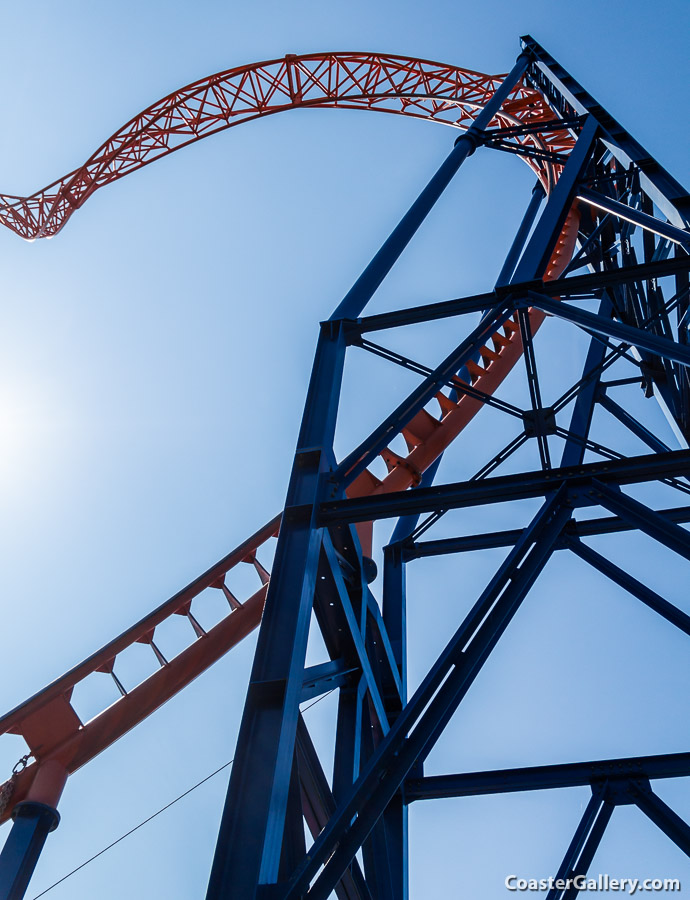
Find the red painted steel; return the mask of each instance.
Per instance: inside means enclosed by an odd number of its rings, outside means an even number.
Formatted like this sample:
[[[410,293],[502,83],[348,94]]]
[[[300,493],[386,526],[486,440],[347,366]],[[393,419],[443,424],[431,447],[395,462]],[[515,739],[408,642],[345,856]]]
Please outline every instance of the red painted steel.
[[[99,188],[200,139],[255,118],[295,108],[336,108],[365,109],[410,116],[466,129],[505,76],[491,76],[437,62],[383,54],[335,53],[296,55],[227,70],[188,85],[150,106],[117,131],[79,168],[27,198],[0,193],[0,222],[27,240],[55,235],[79,207]],[[514,141],[566,153],[573,147],[570,132],[556,127],[558,121],[540,93],[520,85],[505,104],[497,124],[545,123],[541,134],[519,137]],[[547,187],[554,182],[554,172],[551,163],[527,160]]]
[[[279,515],[183,590],[61,678],[0,719],[0,734],[20,734],[35,758],[16,778],[13,795],[0,820],[8,819],[15,804],[28,798],[56,805],[66,778],[158,708],[260,624],[269,575],[256,553],[278,534]],[[28,239],[56,234],[78,207],[98,188],[196,140],[253,118],[297,107],[363,108],[427,119],[462,128],[467,127],[503,79],[441,64],[395,56],[340,53],[296,56],[226,71],[188,86],[152,106],[123,127],[79,169],[27,199],[0,195],[0,222]],[[391,471],[382,482],[366,470],[351,485],[350,496],[405,489],[417,483],[422,472],[443,452],[477,412],[482,403],[466,395],[455,401],[440,393],[441,420],[421,412],[403,432],[410,451],[405,459],[386,449],[382,455]],[[516,139],[567,155],[574,140],[558,123],[540,94],[520,86],[504,106],[495,124],[544,122],[543,131]],[[472,384],[491,394],[521,357],[522,348],[518,327],[512,319],[481,354],[482,364],[471,367]],[[74,687],[96,672],[109,674],[123,695],[84,724],[71,703]],[[126,693],[115,672],[118,655],[137,642],[150,645],[160,669]],[[187,616],[191,627],[189,646],[167,661],[154,643],[155,628],[173,615]],[[206,632],[193,614],[201,594],[212,589],[222,590],[228,602],[228,615]],[[580,216],[572,209],[543,278],[555,279],[570,259]],[[224,583],[227,573],[243,562],[254,566],[260,581],[259,589],[242,604]],[[561,173],[558,165],[527,159],[548,191]],[[545,315],[531,310],[532,330],[536,331]]]
[[[277,516],[196,580],[129,629],[30,699],[0,719],[0,734],[21,734],[36,760],[18,774],[10,802],[0,817],[0,822],[8,819],[15,804],[26,799],[45,799],[44,779],[39,776],[49,763],[58,763],[68,775],[75,771],[149,715],[209,667],[259,625],[267,588],[267,572],[256,557],[257,551],[277,535],[281,519]],[[173,615],[186,616],[190,623],[190,644],[171,660],[163,662],[156,656],[160,669],[84,724],[70,702],[74,688],[87,677],[97,672],[113,674],[118,655],[137,642],[151,643],[156,627]],[[228,614],[207,631],[203,630],[194,615],[195,605],[205,590],[222,590],[228,601]],[[259,578],[260,588],[243,603],[231,594],[225,582],[227,573],[242,563],[253,565]],[[56,805],[61,786],[49,805]]]

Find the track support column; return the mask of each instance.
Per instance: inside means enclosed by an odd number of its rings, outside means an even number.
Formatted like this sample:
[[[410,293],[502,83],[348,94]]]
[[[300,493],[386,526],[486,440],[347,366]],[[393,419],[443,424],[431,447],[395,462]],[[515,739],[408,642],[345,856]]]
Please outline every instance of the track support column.
[[[57,810],[47,804],[31,801],[26,801],[17,805],[13,813],[13,825],[0,856],[0,900],[22,900],[48,835],[52,831],[57,827],[60,818]]]

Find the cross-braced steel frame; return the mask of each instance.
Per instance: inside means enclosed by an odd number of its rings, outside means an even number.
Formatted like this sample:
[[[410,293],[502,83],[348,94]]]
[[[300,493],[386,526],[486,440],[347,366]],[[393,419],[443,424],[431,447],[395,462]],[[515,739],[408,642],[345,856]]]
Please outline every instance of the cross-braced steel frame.
[[[556,876],[549,900],[576,895],[575,875],[585,874],[616,805],[635,804],[690,855],[690,828],[652,791],[653,779],[690,774],[690,754],[585,762],[502,771],[423,777],[425,760],[553,553],[569,549],[690,635],[690,617],[588,546],[584,537],[622,529],[639,529],[689,560],[688,507],[658,512],[630,497],[622,487],[661,480],[689,493],[690,450],[671,450],[612,399],[616,388],[604,378],[613,361],[626,356],[649,394],[657,392],[686,447],[690,429],[688,293],[690,197],[536,42],[526,37],[516,65],[328,321],[321,328],[208,893],[209,900],[269,898],[324,900],[334,891],[339,898],[398,900],[407,896],[407,806],[421,799],[588,785],[593,794]],[[486,129],[506,96],[522,76],[569,125],[575,141],[538,220],[539,189],[496,286],[486,294],[368,317],[362,315],[369,300],[462,162],[483,142],[502,147],[507,134]],[[522,426],[516,440],[469,481],[439,485],[423,482],[409,490],[350,491],[358,476],[402,432],[412,448],[422,444],[420,430],[437,428],[423,408],[447,386],[449,407],[463,393],[485,403],[501,402],[480,388],[481,379],[516,330],[524,353],[531,406],[513,411]],[[480,311],[481,322],[436,369],[417,368],[423,382],[344,460],[337,462],[333,447],[343,367],[348,346],[364,347],[410,368],[416,364],[370,341],[370,333]],[[511,550],[412,696],[406,696],[405,566],[420,557],[501,546]],[[532,337],[544,314],[559,317],[592,336],[580,380],[556,405],[544,407]],[[435,541],[419,538],[447,510],[539,497],[540,509],[526,529]],[[329,785],[300,712],[299,703],[336,685],[339,689],[334,775]],[[649,454],[626,458],[593,440],[589,429],[597,403],[648,444]],[[370,590],[369,522],[394,517],[402,520],[385,552],[381,609]],[[529,440],[537,442],[541,469],[503,477],[491,473],[516,447]],[[567,218],[578,210],[579,249],[566,259],[557,279],[544,280]],[[332,661],[304,669],[312,609]],[[629,239],[635,227],[643,231],[644,258],[638,260]],[[595,506],[611,515],[578,521],[578,511]],[[577,304],[583,297],[599,301],[596,313]],[[391,470],[411,463],[388,455]],[[304,819],[315,840],[305,847]],[[672,283],[669,299],[658,282]],[[588,450],[602,461],[584,462]]]
[[[262,621],[207,897],[211,900],[326,900],[404,900],[408,895],[408,806],[418,800],[588,786],[593,793],[548,893],[549,900],[575,897],[616,806],[633,803],[690,856],[690,828],[651,788],[656,779],[690,775],[690,752],[425,777],[425,761],[544,568],[556,551],[570,551],[689,636],[690,616],[590,546],[587,537],[638,530],[690,561],[690,504],[654,510],[624,488],[656,481],[683,495],[690,493],[689,194],[533,39],[526,37],[515,67],[503,80],[419,61],[350,54],[286,59],[217,75],[168,97],[120,130],[80,169],[29,199],[0,195],[2,222],[28,238],[55,233],[95,189],[195,139],[249,118],[297,105],[345,105],[439,117],[452,113],[466,132],[331,317],[322,323],[284,511],[200,578],[71,672],[0,720],[4,732],[22,733],[35,760],[7,783],[5,800],[15,822],[0,859],[0,899],[21,899],[47,834],[57,823],[56,803],[68,775],[155,709]],[[365,307],[463,162],[482,145],[521,155],[539,176],[528,208],[493,290],[474,296],[366,316]],[[406,566],[418,558],[506,547],[504,560],[410,698],[407,694]],[[334,441],[346,354],[356,346],[416,373],[422,381],[365,440],[343,459],[336,459]],[[466,481],[434,485],[439,457],[484,405],[501,411],[518,425],[515,437]],[[533,335],[550,316],[589,336],[581,377],[547,406]],[[460,324],[481,313],[460,344],[432,368],[372,340],[373,334],[449,318]],[[440,539],[422,538],[447,511],[529,499],[540,507],[527,527]],[[338,689],[333,776],[328,778],[300,711],[300,703]],[[111,675],[122,697],[90,723],[81,723],[70,702],[74,685],[97,671]],[[661,405],[681,447],[673,450],[615,396],[618,388],[635,382]],[[162,669],[128,693],[115,674],[117,655],[136,641],[150,644]],[[173,660],[165,660],[154,641],[155,626],[174,613],[188,617],[196,641]],[[609,414],[650,451],[631,456],[598,440],[592,425],[597,410]],[[193,614],[192,602],[205,589],[223,590],[230,608],[228,618],[206,633]],[[381,600],[375,598],[372,527],[379,519],[398,519],[391,541],[383,550]],[[262,585],[243,603],[226,587],[226,574],[241,561],[254,565]],[[523,358],[530,404],[523,410],[495,392],[518,360]],[[506,475],[495,470],[530,442],[538,449],[539,469]],[[310,628],[317,628],[330,659],[316,666],[305,665]],[[271,574],[257,561],[257,549],[278,534]],[[380,456],[389,474],[380,480],[369,468]],[[405,439],[407,456],[390,449],[396,435]],[[630,368],[626,378],[609,377],[623,362]],[[426,409],[433,399],[440,405],[440,416]]]

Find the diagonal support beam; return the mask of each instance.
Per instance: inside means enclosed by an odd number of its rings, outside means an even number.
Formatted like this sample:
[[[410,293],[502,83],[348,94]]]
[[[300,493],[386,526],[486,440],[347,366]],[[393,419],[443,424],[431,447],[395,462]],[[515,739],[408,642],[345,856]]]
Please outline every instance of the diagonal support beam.
[[[382,423],[375,431],[343,460],[332,475],[332,480],[345,486],[355,479],[380,452],[411,420],[419,411],[491,337],[512,314],[506,310],[506,304],[499,304],[489,314],[452,353],[447,356],[440,365],[427,376],[422,382]]]
[[[299,773],[304,817],[312,837],[316,838],[336,809],[336,804],[316,751],[303,718],[300,713],[296,733],[295,750]],[[339,900],[372,900],[359,864],[356,858],[334,890]]]
[[[593,117],[588,117],[579,135],[576,143],[560,176],[547,201],[546,205],[513,275],[512,281],[517,283],[539,277],[546,271],[555,246],[567,216],[572,206],[576,191],[588,167],[595,145],[599,129],[598,124]]]
[[[326,900],[338,879],[376,823],[417,760],[425,757],[433,744],[439,724],[447,720],[469,688],[553,551],[562,530],[571,515],[571,510],[563,505],[565,495],[562,488],[545,503],[521,539],[505,561],[396,721],[355,785],[350,797],[341,803],[338,811],[309,852],[303,864],[296,872],[289,889],[283,895],[284,900],[295,900],[304,896],[312,900]]]
[[[671,449],[608,395],[605,390],[599,393],[598,400],[599,404],[624,425],[652,449],[656,452],[666,452]]]
[[[529,305],[534,306],[554,316],[571,322],[589,331],[619,340],[648,352],[677,362],[684,366],[690,366],[690,349],[666,338],[660,337],[652,333],[575,307],[569,304],[555,301],[544,295],[529,291]]]
[[[604,801],[597,812],[590,831],[580,852],[572,871],[572,882],[562,895],[562,900],[573,900],[579,893],[582,876],[586,876],[595,854],[600,844],[615,807],[609,801]]]
[[[598,570],[649,607],[686,634],[690,636],[690,617],[685,613],[655,592],[585,544],[575,538],[568,537],[567,545],[575,554]]]
[[[323,543],[326,556],[330,564],[331,573],[338,593],[350,634],[359,662],[379,723],[385,734],[388,730],[388,721],[382,697],[379,691],[379,686],[374,674],[357,618],[349,597],[344,579],[342,575],[333,545],[328,534],[324,534]]]
[[[604,801],[600,792],[596,791],[592,795],[557,873],[554,883],[547,896],[547,900],[564,900],[568,897],[576,896],[577,890],[572,894],[572,881],[577,875],[586,873],[612,814],[614,806]]]
[[[667,239],[682,246],[687,250],[690,246],[690,233],[667,222],[663,222],[653,216],[604,195],[596,191],[583,187],[578,190],[578,200],[582,200],[595,207],[639,226],[644,229]]]
[[[593,494],[600,503],[612,512],[627,520],[637,528],[668,547],[690,561],[690,533],[679,525],[669,521],[647,506],[608,486],[594,479],[593,484]]]
[[[468,552],[483,549],[513,546],[523,533],[523,529],[509,529],[509,530],[454,537],[445,539],[426,541],[416,541],[411,544],[405,544],[401,551],[404,562],[418,558],[456,553]],[[635,530],[634,526],[617,516],[609,516],[570,522],[566,533],[577,538]],[[687,506],[661,510],[657,513],[670,521],[679,523],[690,522],[690,507]]]
[[[690,858],[690,826],[679,816],[652,791],[648,784],[632,784],[631,788],[636,805]]]
[[[521,54],[512,70],[486,104],[468,130],[458,138],[452,151],[413,204],[332,315],[331,320],[358,317],[371,298],[465,160],[472,154],[480,142],[481,136],[524,73],[528,62],[527,58]]]

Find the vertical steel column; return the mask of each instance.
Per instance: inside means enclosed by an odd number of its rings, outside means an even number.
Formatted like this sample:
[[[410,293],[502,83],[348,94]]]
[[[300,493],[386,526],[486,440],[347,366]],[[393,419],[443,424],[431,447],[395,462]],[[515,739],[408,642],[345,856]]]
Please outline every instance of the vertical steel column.
[[[599,368],[603,362],[607,348],[604,342],[592,337],[583,369],[582,379],[585,383],[580,387],[574,404],[569,427],[570,436],[566,440],[560,463],[562,467],[578,465],[583,462],[586,448],[584,441],[578,441],[576,437],[586,439],[589,434],[601,378]],[[612,316],[612,306],[609,296],[605,295],[599,304],[598,315],[608,317]]]
[[[401,680],[403,704],[407,702],[407,638],[405,565],[401,545],[395,543],[384,548],[383,589],[382,614]],[[384,814],[384,821],[388,836],[388,851],[398,865],[391,866],[395,900],[409,900],[408,828],[408,808],[401,790],[391,800]],[[407,520],[416,522],[418,517],[400,517],[396,530]]]
[[[345,337],[340,323],[324,323],[321,329],[305,407],[269,589],[252,672],[208,890],[209,898],[254,898],[258,884],[274,883],[278,877],[291,778],[307,641],[317,568],[322,540],[314,519],[322,475],[333,467],[332,444],[345,352]]]
[[[56,828],[60,818],[57,810],[47,804],[32,801],[17,804],[13,813],[13,825],[0,855],[0,900],[21,900],[25,893],[48,834]]]
[[[561,175],[549,198],[535,229],[511,279],[512,282],[525,282],[541,276],[545,271],[575,195],[575,191],[590,160],[599,127],[595,119],[590,116],[586,121]]]
[[[358,317],[462,163],[477,147],[482,130],[488,125],[524,73],[529,60],[523,54],[465,135],[460,136],[452,151],[322,329],[309,388],[262,624],[207,894],[208,900],[254,900],[259,886],[275,884],[279,876],[306,646],[321,540],[315,517],[321,491],[322,476],[334,466],[332,446],[345,351],[345,337],[340,319]]]

